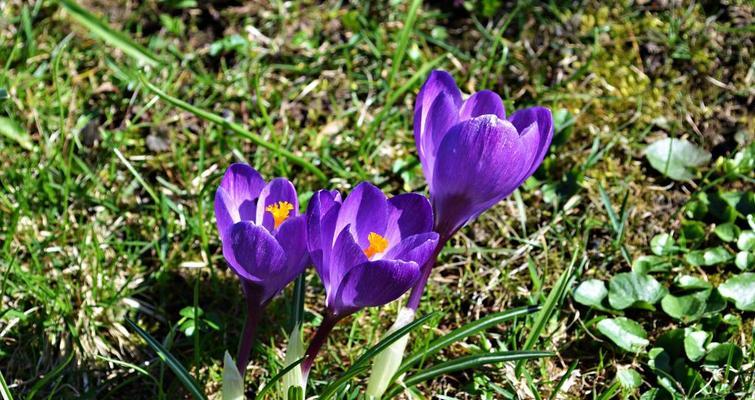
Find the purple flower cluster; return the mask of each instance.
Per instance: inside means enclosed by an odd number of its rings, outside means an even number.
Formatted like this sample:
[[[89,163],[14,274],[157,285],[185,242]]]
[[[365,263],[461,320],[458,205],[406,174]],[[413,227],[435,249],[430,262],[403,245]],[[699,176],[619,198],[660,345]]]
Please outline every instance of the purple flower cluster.
[[[433,71],[418,94],[414,113],[414,132],[418,153],[429,188],[430,198],[414,193],[400,194],[389,198],[378,188],[367,182],[359,183],[344,200],[337,191],[320,190],[311,197],[306,214],[300,214],[296,189],[286,178],[277,178],[266,183],[257,171],[245,164],[232,164],[226,172],[215,195],[215,213],[224,256],[230,267],[240,278],[247,303],[248,313],[237,360],[238,369],[243,372],[247,364],[258,319],[266,304],[309,265],[313,264],[325,288],[325,317],[309,347],[301,368],[305,378],[329,332],[338,321],[366,307],[380,306],[395,300],[412,288],[408,308],[416,309],[437,256],[447,241],[466,224],[516,190],[542,163],[554,133],[551,112],[543,106],[520,110],[507,117],[501,98],[491,91],[477,92],[464,100],[452,77],[444,71]]]

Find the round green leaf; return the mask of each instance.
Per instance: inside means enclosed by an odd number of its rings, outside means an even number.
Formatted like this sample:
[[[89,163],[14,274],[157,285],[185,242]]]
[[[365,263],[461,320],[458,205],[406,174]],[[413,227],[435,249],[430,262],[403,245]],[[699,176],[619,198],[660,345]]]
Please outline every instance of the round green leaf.
[[[672,179],[677,180],[689,180],[693,178],[696,168],[708,163],[711,157],[710,153],[694,144],[685,140],[666,138],[657,141],[648,146],[645,151],[645,155],[653,168]]]
[[[698,221],[683,221],[681,226],[681,230],[682,236],[686,242],[690,242],[693,243],[701,241],[705,238],[705,225]]]
[[[667,291],[660,283],[651,276],[635,272],[616,274],[609,282],[609,303],[613,309],[621,310],[632,307],[639,308],[653,309],[652,305],[661,300]]]
[[[696,266],[710,266],[727,262],[733,258],[732,254],[725,248],[721,246],[701,250],[696,250],[685,254],[685,260],[690,264]]]
[[[691,294],[680,296],[676,296],[668,294],[661,300],[661,307],[663,311],[673,318],[684,321],[692,321],[701,318],[705,311],[706,307],[706,301],[710,294],[710,290],[703,290]]]
[[[736,224],[729,222],[716,226],[714,232],[722,241],[727,242],[731,242],[735,240],[739,237],[740,233],[740,229]]]
[[[671,270],[671,264],[666,257],[661,257],[653,255],[644,255],[635,259],[632,264],[632,271],[645,274],[645,273],[656,272],[666,272]]]
[[[634,321],[624,317],[610,318],[601,320],[597,324],[597,329],[619,347],[627,351],[636,353],[642,351],[649,343],[646,332],[640,324]]]
[[[684,347],[685,353],[690,361],[696,362],[704,357],[706,353],[705,346],[711,334],[701,330],[694,330],[690,328],[686,328],[684,334]]]
[[[722,296],[735,302],[736,308],[745,311],[755,311],[755,273],[746,272],[733,276],[720,285],[718,289]]]
[[[624,389],[631,390],[635,389],[641,386],[642,382],[641,376],[636,370],[629,368],[623,368],[619,367],[617,370],[617,379],[620,384]]]
[[[737,242],[737,246],[739,250],[744,251],[748,251],[755,248],[755,231],[749,230],[741,232],[738,238]]]
[[[709,366],[722,367],[728,365],[736,369],[741,367],[743,360],[743,351],[737,346],[730,343],[722,343],[724,344],[719,344],[712,348],[705,357],[704,364]]]
[[[739,269],[744,271],[752,269],[755,264],[755,254],[747,251],[740,251],[736,256],[735,260],[735,264]]]
[[[655,236],[651,241],[651,251],[658,256],[668,255],[672,253],[674,249],[674,240],[672,236],[668,234],[664,233]]]
[[[690,289],[688,290],[697,289],[709,289],[713,286],[707,281],[703,279],[696,277],[688,275],[682,275],[675,279],[675,285],[681,289]]]
[[[608,290],[607,290],[604,282],[596,279],[591,279],[581,283],[574,292],[574,300],[581,304],[600,309],[604,309],[602,303],[608,294]]]

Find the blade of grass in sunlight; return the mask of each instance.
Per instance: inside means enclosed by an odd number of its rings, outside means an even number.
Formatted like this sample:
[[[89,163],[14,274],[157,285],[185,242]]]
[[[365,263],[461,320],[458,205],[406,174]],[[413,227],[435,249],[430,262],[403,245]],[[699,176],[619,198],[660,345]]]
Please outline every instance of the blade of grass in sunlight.
[[[327,182],[328,180],[325,174],[316,166],[303,158],[296,155],[267,141],[260,136],[249,131],[240,125],[236,123],[229,121],[220,116],[192,105],[184,101],[169,95],[148,81],[143,76],[139,76],[141,83],[151,92],[170,104],[193,114],[198,117],[221,126],[232,131],[241,136],[250,140],[259,146],[263,147],[278,154],[317,176],[322,182]]]
[[[349,380],[361,372],[368,368],[367,362],[383,350],[402,337],[420,326],[430,319],[441,314],[437,312],[433,312],[418,319],[387,336],[374,346],[369,349],[353,363],[353,365],[334,382],[327,386],[320,394],[320,398],[326,399],[333,395],[343,385]]]
[[[398,44],[392,61],[392,66],[388,78],[388,88],[392,87],[395,76],[397,73],[402,62],[408,46],[409,37],[415,23],[418,10],[422,3],[422,0],[413,0],[409,8],[406,19],[398,40]]]
[[[0,117],[0,135],[5,137],[17,143],[26,150],[32,151],[34,147],[29,136],[19,125],[19,124],[9,118],[4,117]]]
[[[548,295],[542,309],[540,310],[534,323],[531,331],[522,349],[525,351],[532,349],[539,338],[547,323],[560,305],[566,293],[569,286],[579,252],[576,251],[567,269],[563,271],[556,283]],[[524,362],[519,361],[516,366],[516,374],[519,375]]]
[[[419,349],[413,354],[405,359],[398,371],[392,379],[394,380],[418,362],[424,360],[448,346],[463,339],[512,319],[530,314],[539,310],[540,306],[533,306],[531,307],[522,307],[503,312],[492,314],[479,319],[454,330],[451,332],[440,337],[423,348]]]
[[[390,398],[397,395],[403,387],[407,388],[432,379],[439,376],[467,369],[479,367],[484,365],[510,361],[522,361],[535,358],[552,357],[555,353],[540,351],[511,351],[509,352],[497,352],[465,356],[427,368],[404,379],[401,385],[394,385],[385,397]]]
[[[110,45],[115,47],[144,64],[155,66],[163,63],[157,56],[147,49],[136,42],[127,35],[112,28],[106,23],[102,21],[72,0],[57,0],[74,20],[81,24],[93,34]]]
[[[9,389],[1,371],[0,372],[0,393],[2,396],[2,400],[13,400],[13,396]]]
[[[167,364],[184,386],[193,396],[196,400],[207,400],[202,390],[194,379],[178,360],[171,354],[155,339],[130,319],[125,319],[126,323],[141,337],[145,340],[150,347],[154,350],[163,362]]]

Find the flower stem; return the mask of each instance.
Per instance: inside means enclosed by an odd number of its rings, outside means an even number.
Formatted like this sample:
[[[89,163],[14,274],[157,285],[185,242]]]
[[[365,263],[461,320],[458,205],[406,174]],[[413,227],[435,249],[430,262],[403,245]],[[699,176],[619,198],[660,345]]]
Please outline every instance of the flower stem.
[[[247,311],[246,319],[240,340],[236,365],[239,372],[243,378],[247,366],[249,361],[257,329],[258,324],[260,320],[262,308],[259,303],[255,290],[245,283],[244,291],[246,299]]]
[[[315,359],[319,351],[324,344],[329,334],[335,326],[337,322],[341,320],[344,316],[336,316],[331,314],[327,314],[318,328],[306,351],[304,359],[301,365],[301,369],[304,383],[306,382],[310,371],[313,365]]]

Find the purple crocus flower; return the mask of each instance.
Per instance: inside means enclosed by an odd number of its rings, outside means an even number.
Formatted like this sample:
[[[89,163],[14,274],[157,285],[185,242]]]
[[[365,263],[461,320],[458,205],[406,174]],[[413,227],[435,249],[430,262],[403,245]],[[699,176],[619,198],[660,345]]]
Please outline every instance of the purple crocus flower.
[[[333,326],[341,319],[365,307],[381,306],[398,298],[416,283],[420,275],[420,266],[427,262],[437,245],[438,234],[432,231],[432,211],[429,201],[422,195],[410,193],[398,195],[389,199],[376,187],[366,182],[358,185],[343,202],[338,192],[318,191],[310,201],[307,213],[308,246],[313,262],[326,290],[326,315],[309,347],[302,366],[303,375],[307,375],[316,355]]]
[[[475,93],[465,100],[451,75],[443,71],[433,71],[421,89],[416,100],[414,116],[414,135],[423,171],[429,186],[430,197],[435,217],[434,228],[440,235],[438,251],[460,228],[512,193],[529,177],[534,173],[542,162],[549,147],[553,136],[553,122],[550,110],[543,107],[534,107],[521,110],[507,117],[502,100],[496,93],[486,90]],[[435,257],[423,269],[423,275],[411,296],[408,307],[416,309]]]
[[[245,164],[233,164],[226,171],[215,196],[215,210],[217,226],[223,247],[223,254],[230,267],[240,277],[247,304],[247,318],[241,340],[237,362],[238,370],[243,373],[247,364],[257,323],[264,306],[291,281],[303,271],[310,261],[306,245],[306,223],[304,215],[298,215],[298,201],[295,187],[285,178],[276,178],[267,183],[255,169]]]

